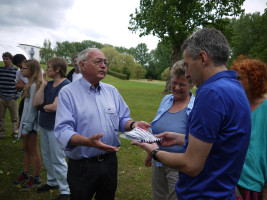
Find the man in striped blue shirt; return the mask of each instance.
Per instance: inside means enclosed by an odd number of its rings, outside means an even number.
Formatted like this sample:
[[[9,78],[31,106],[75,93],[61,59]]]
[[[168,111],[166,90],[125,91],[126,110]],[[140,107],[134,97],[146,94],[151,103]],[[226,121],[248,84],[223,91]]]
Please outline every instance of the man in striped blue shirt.
[[[10,113],[11,120],[12,126],[12,133],[11,133],[14,138],[17,138],[18,129],[17,125],[18,121],[18,104],[17,99],[19,98],[20,94],[21,93],[16,90],[15,84],[16,74],[17,69],[11,64],[12,57],[11,53],[7,52],[6,52],[2,54],[2,56],[5,66],[1,67],[0,68],[0,139],[5,137],[6,128],[5,127],[5,119],[6,109],[8,109]]]

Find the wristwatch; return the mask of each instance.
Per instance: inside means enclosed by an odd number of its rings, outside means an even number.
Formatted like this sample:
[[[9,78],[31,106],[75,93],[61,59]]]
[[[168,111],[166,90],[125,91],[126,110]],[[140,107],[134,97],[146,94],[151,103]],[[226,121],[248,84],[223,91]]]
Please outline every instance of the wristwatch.
[[[129,127],[131,128],[129,129],[133,129],[133,124],[134,126],[135,121],[133,121],[131,122]]]
[[[150,153],[152,158],[157,161],[159,161],[156,156],[157,152],[162,151],[160,150],[162,149],[158,148],[156,149],[155,149]]]

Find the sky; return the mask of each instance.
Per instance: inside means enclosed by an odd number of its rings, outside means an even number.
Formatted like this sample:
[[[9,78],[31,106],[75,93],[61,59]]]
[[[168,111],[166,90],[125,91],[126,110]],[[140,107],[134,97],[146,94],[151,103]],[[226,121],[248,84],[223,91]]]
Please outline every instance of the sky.
[[[0,54],[7,51],[13,54],[19,53],[26,54],[18,47],[18,44],[27,44],[42,47],[45,39],[50,40],[53,48],[57,42],[61,42],[65,41],[74,42],[80,42],[84,40],[90,40],[104,44],[110,44],[114,46],[120,46],[128,48],[135,47],[141,43],[146,43],[149,50],[155,49],[159,40],[156,36],[144,36],[140,38],[138,33],[132,33],[129,29],[130,14],[134,13],[136,8],[139,9],[139,4],[140,0],[99,0],[95,1],[89,0],[6,0],[0,0]],[[245,0],[243,7],[246,13],[252,13],[257,11],[263,13],[266,6],[267,0]]]

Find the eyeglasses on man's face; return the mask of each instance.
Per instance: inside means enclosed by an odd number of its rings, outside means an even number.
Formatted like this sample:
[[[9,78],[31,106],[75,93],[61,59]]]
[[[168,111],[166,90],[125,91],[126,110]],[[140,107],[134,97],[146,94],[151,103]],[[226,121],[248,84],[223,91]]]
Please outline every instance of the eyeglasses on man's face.
[[[105,65],[109,64],[108,63],[106,59],[88,59],[91,61],[96,65],[99,66],[103,63]],[[84,60],[86,62],[89,60]]]

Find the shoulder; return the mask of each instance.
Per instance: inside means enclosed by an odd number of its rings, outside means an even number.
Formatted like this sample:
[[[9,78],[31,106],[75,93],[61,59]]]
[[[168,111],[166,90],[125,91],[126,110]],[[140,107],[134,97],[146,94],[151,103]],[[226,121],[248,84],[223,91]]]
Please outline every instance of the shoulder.
[[[30,87],[32,88],[33,86],[35,89],[36,85],[36,82],[33,82]]]
[[[68,84],[72,82],[70,80],[66,78],[62,83],[63,85],[67,85]]]
[[[36,89],[36,83],[35,82],[31,84],[30,89],[31,91],[35,91]]]
[[[164,97],[162,100],[162,102],[165,102],[169,100],[173,99],[173,94],[169,94],[165,96]]]

